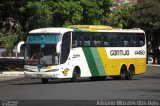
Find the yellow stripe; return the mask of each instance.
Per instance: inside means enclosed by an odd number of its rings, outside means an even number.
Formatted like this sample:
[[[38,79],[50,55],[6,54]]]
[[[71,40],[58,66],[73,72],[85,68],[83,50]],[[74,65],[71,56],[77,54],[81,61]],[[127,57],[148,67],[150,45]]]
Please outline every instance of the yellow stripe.
[[[95,30],[89,29],[89,32],[97,32],[97,30]]]

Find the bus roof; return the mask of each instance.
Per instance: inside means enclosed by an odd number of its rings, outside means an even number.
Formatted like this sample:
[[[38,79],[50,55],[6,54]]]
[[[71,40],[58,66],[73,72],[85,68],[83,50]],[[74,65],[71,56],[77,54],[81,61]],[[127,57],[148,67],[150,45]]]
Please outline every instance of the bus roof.
[[[97,25],[72,25],[67,27],[70,28],[74,29],[74,31],[82,31],[86,32],[84,31],[91,32],[121,32],[126,33],[124,32],[129,33],[134,33],[132,32],[137,33],[144,33],[144,31],[139,28],[127,29],[116,28],[112,28],[111,26]]]
[[[29,32],[30,33],[62,33],[62,34],[69,31],[78,32],[118,32],[123,33],[121,32],[126,33],[145,33],[144,31],[138,28],[137,30],[137,28],[129,29],[116,29],[109,26],[97,25],[71,25],[73,26],[64,27],[66,28],[61,27],[57,27],[45,28],[35,29]]]
[[[67,27],[72,28],[83,29],[96,30],[112,30],[113,28],[109,26],[99,25],[72,25]]]
[[[73,31],[73,29],[69,28],[55,27],[52,27],[48,28],[43,28],[35,29],[29,32],[30,33],[62,33],[62,34],[69,31]]]

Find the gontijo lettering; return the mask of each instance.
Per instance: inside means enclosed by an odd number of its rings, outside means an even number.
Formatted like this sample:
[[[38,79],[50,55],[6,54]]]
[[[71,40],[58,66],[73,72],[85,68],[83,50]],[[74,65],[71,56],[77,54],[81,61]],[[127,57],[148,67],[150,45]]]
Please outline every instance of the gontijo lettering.
[[[129,56],[130,52],[129,54],[129,50],[111,50],[110,53],[111,56]]]

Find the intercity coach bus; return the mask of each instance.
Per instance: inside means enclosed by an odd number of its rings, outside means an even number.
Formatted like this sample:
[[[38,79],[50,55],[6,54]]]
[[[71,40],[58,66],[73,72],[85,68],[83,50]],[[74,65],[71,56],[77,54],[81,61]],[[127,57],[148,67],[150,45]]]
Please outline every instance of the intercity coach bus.
[[[48,80],[51,79],[64,78],[71,79],[71,81],[76,82],[78,78],[83,77],[88,77],[92,80],[103,80],[107,77],[111,77],[114,79],[122,79],[120,80],[128,79],[132,79],[134,75],[142,74],[146,72],[146,40],[145,31],[138,29],[115,29],[109,26],[89,25],[74,25],[63,28],[62,27],[56,28],[57,27],[51,28],[46,28],[36,29],[29,32],[28,37],[26,41],[25,48],[25,63],[24,67],[25,71],[25,76],[29,78],[41,79],[42,83],[48,83]]]

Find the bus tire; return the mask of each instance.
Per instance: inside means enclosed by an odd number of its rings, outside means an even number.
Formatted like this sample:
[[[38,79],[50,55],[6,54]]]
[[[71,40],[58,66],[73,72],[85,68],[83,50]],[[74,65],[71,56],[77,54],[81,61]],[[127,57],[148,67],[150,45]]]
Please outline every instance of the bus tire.
[[[100,75],[99,80],[103,81],[101,80],[106,80],[106,76],[101,76]]]
[[[135,72],[134,73],[135,69],[134,66],[129,66],[129,68],[126,75],[126,79],[129,80],[133,79],[133,76]]]
[[[122,66],[120,72],[119,80],[120,79],[121,80],[125,80],[126,78],[127,70],[125,66]]]
[[[113,80],[119,80],[120,79],[119,76],[113,76],[113,78],[112,76]]]
[[[106,76],[100,76],[98,77],[90,77],[89,79],[92,81],[99,81],[106,80]]]
[[[88,78],[92,81],[96,81],[96,77],[90,77]]]
[[[80,76],[80,69],[76,67],[73,72],[72,77],[70,80],[72,81],[70,82],[77,82],[77,81]]]
[[[99,77],[95,76],[97,77],[90,77],[89,79],[92,81],[98,81],[99,79]]]
[[[41,80],[43,84],[47,84],[48,83],[48,79],[42,78]]]

